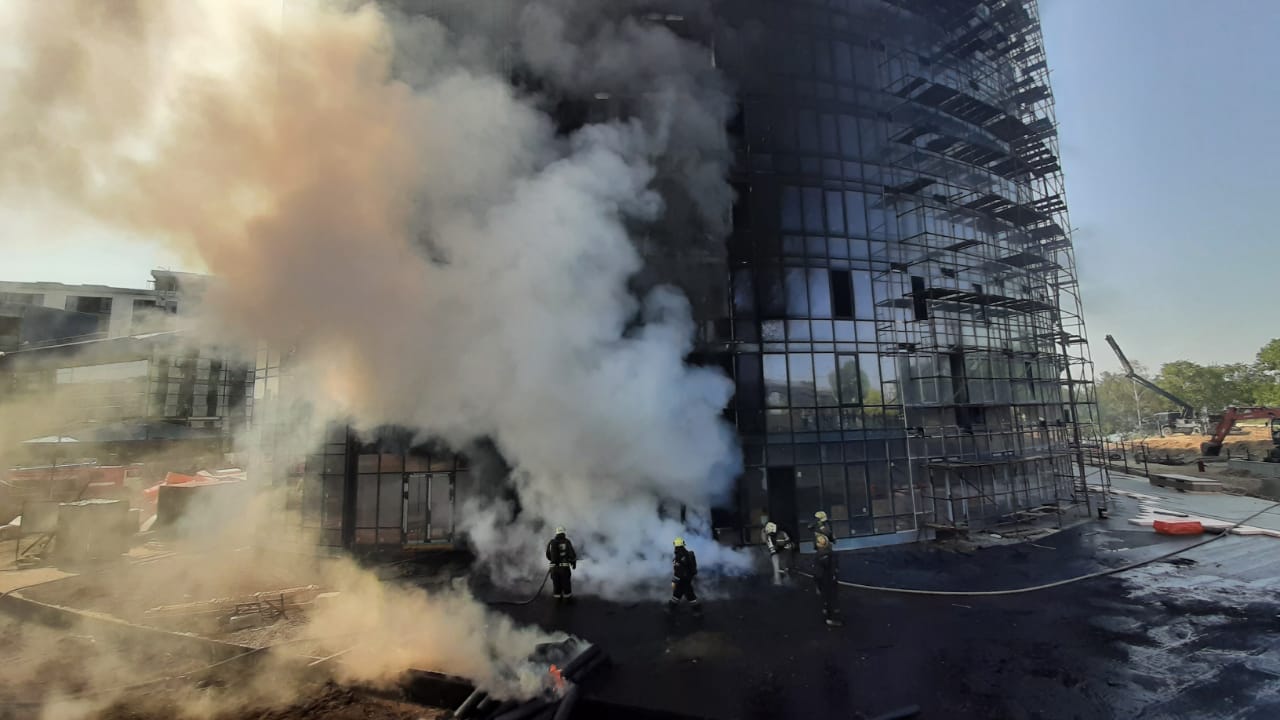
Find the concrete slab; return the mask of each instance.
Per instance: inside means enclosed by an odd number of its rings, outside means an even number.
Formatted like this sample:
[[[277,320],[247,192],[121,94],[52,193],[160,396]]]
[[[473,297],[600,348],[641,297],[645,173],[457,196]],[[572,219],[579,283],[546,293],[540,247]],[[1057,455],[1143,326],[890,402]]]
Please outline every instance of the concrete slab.
[[[1248,525],[1267,530],[1280,531],[1280,506],[1276,502],[1240,495],[1218,494],[1194,494],[1182,493],[1170,489],[1153,486],[1144,479],[1112,472],[1111,485],[1114,490],[1123,492],[1135,498],[1157,503],[1161,508],[1191,515],[1227,521],[1234,524],[1255,515]]]
[[[1246,472],[1255,477],[1273,479],[1280,479],[1280,463],[1269,463],[1257,461],[1250,461],[1232,458],[1228,460],[1228,467],[1230,470]]]
[[[1151,485],[1177,490],[1183,492],[1200,492],[1205,493],[1220,492],[1223,486],[1219,481],[1207,478],[1199,478],[1185,475],[1164,473],[1160,474],[1153,473],[1149,481]]]

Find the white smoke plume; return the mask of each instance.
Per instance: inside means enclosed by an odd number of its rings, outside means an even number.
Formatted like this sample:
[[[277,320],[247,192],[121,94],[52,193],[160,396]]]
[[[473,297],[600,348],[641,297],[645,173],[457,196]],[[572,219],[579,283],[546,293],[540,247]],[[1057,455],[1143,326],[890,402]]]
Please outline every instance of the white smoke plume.
[[[729,151],[723,129],[731,105],[710,63],[710,52],[658,26],[606,14],[595,0],[431,3],[447,20],[403,16],[369,4],[339,8],[325,2],[24,0],[5,4],[0,32],[9,50],[0,55],[0,186],[6,196],[154,238],[188,254],[221,279],[204,300],[220,336],[300,349],[295,385],[323,418],[353,418],[361,427],[400,424],[459,448],[490,438],[509,468],[521,502],[517,518],[503,502],[478,501],[460,511],[464,528],[499,579],[540,578],[550,527],[567,525],[585,553],[581,576],[596,593],[623,594],[640,584],[661,590],[673,536],[692,530],[657,513],[661,501],[706,509],[729,488],[740,463],[733,433],[719,417],[733,384],[717,371],[685,365],[695,331],[687,300],[665,285],[638,289],[633,281],[643,266],[635,234],[658,234],[674,246],[719,240],[725,231],[732,194],[724,179]],[[550,109],[560,100],[589,99],[601,91],[625,99],[629,117],[589,123],[567,136],[558,133]],[[747,561],[708,539],[703,521],[689,540],[704,566],[741,570]],[[540,89],[519,91],[510,80],[517,70],[537,76]],[[4,252],[39,252],[22,240],[4,239]]]

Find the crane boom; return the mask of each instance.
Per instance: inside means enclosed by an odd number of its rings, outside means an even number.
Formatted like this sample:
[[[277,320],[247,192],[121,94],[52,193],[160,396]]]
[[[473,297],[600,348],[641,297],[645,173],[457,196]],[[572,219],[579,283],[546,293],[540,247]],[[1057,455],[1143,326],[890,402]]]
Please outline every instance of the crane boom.
[[[1125,372],[1126,377],[1133,378],[1136,374],[1131,364],[1112,335],[1108,334],[1105,339],[1119,360]]]
[[[1195,411],[1189,403],[1175,395],[1161,388],[1154,383],[1139,375],[1138,375],[1112,335],[1107,335],[1106,340],[1113,350],[1120,362],[1125,372],[1125,376],[1130,379],[1157,394],[1169,400],[1178,406],[1184,418],[1190,420],[1195,416]]]

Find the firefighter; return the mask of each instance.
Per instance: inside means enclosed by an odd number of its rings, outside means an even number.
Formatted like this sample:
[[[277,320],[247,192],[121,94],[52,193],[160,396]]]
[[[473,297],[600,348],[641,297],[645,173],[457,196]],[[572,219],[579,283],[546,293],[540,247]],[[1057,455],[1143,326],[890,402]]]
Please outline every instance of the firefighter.
[[[557,602],[572,602],[572,570],[576,568],[576,552],[563,527],[558,527],[552,540],[547,544],[546,557],[550,564],[550,573],[553,584],[553,596]]]
[[[674,610],[684,598],[688,600],[695,614],[701,614],[701,607],[694,589],[694,579],[697,574],[697,564],[695,554],[687,548],[683,537],[677,537],[674,541],[672,596],[668,608],[669,612]]]
[[[774,522],[768,522],[764,528],[764,537],[768,549],[773,570],[773,585],[781,585],[783,576],[789,574],[795,545],[786,529],[780,529]]]
[[[815,535],[816,566],[814,576],[822,602],[824,619],[828,627],[842,627],[838,603],[838,570],[834,550],[834,541],[830,535],[818,532]]]
[[[828,539],[835,539],[833,535],[827,514],[820,510],[815,513],[815,522],[808,525],[809,529],[813,531],[815,535],[820,534],[826,535]]]

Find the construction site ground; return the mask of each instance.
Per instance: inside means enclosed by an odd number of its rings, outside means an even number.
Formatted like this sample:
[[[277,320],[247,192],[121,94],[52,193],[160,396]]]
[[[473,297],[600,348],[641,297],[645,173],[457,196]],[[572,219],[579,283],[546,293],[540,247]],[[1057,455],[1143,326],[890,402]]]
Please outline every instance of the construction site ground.
[[[608,702],[709,718],[872,717],[915,704],[923,718],[1003,720],[1106,718],[1259,720],[1280,715],[1280,540],[1231,536],[1145,568],[1030,593],[987,596],[909,595],[845,589],[840,598],[846,626],[826,628],[811,581],[804,579],[778,589],[761,580],[734,585],[728,598],[708,601],[702,619],[685,610],[671,619],[652,603],[623,604],[584,598],[569,608],[545,600],[507,610],[517,619],[586,636],[609,650],[616,664],[594,693]],[[1160,556],[1202,540],[1161,536],[1127,522],[1139,512],[1135,499],[1116,497],[1108,520],[1077,526],[1035,542],[959,552],[924,544],[841,554],[841,577],[862,584],[947,591],[1007,590],[1045,584]],[[1270,504],[1250,498],[1230,498],[1260,509]]]
[[[1137,445],[1145,445],[1153,459],[1166,457],[1190,463],[1201,456],[1200,445],[1210,439],[1208,435],[1192,434],[1190,435],[1172,435],[1168,437],[1152,437],[1124,443],[1136,454],[1139,449]],[[1266,456],[1273,446],[1268,426],[1263,425],[1238,425],[1236,433],[1230,434],[1224,439],[1221,457],[1249,458],[1259,460]],[[1119,449],[1117,445],[1112,444],[1113,450]]]
[[[840,598],[846,627],[826,628],[812,582],[802,577],[776,588],[763,577],[702,580],[706,609],[699,619],[685,609],[671,617],[655,601],[615,602],[584,596],[573,606],[558,606],[545,595],[526,605],[499,608],[521,622],[569,632],[601,645],[614,663],[587,688],[593,708],[616,708],[608,717],[729,718],[870,717],[906,706],[919,705],[922,718],[1026,719],[1111,718],[1246,720],[1280,715],[1280,539],[1228,536],[1140,569],[1033,592],[982,596],[916,595],[844,589]],[[840,554],[842,579],[864,584],[935,591],[1002,591],[1037,586],[1184,550],[1204,539],[1162,536],[1130,523],[1142,501],[1236,522],[1265,509],[1252,523],[1280,528],[1280,512],[1266,501],[1242,496],[1180,494],[1115,474],[1110,516],[1024,543],[977,547],[967,543],[906,545]],[[32,703],[114,687],[109,703],[91,694],[92,712],[68,717],[141,719],[177,717],[192,698],[211,704],[230,691],[242,695],[245,670],[236,663],[209,672],[208,657],[137,644],[124,664],[94,662],[110,639],[92,631],[49,627],[0,615],[0,717],[31,717]],[[47,568],[0,573],[0,591],[145,622],[145,609],[194,595],[134,590],[170,576],[182,556],[154,552],[105,572],[69,575]],[[202,715],[224,719],[321,717],[386,719],[437,716],[435,712],[315,678],[285,702],[246,704]],[[285,642],[296,629],[289,620],[216,637],[254,648]],[[308,581],[278,570],[246,578],[243,590]],[[440,581],[424,569],[423,585]]]
[[[1118,472],[1136,474],[1177,474],[1220,482],[1224,491],[1251,495],[1280,501],[1280,495],[1274,491],[1275,483],[1268,483],[1246,470],[1230,467],[1227,459],[1249,459],[1260,462],[1274,446],[1266,426],[1241,426],[1242,433],[1227,436],[1220,457],[1202,458],[1199,445],[1208,438],[1200,435],[1177,435],[1166,438],[1150,438],[1132,443],[1110,444],[1106,448],[1110,468]],[[1198,463],[1204,460],[1203,471]]]
[[[206,669],[209,661],[191,653],[174,652],[141,643],[116,643],[110,638],[79,628],[57,628],[0,613],[0,720],[42,717],[84,720],[160,720],[196,716],[211,720],[299,720],[322,717],[343,720],[435,720],[445,713],[318,680],[293,689],[296,697],[276,702],[241,702],[244,668]],[[163,681],[192,672],[192,677]]]

